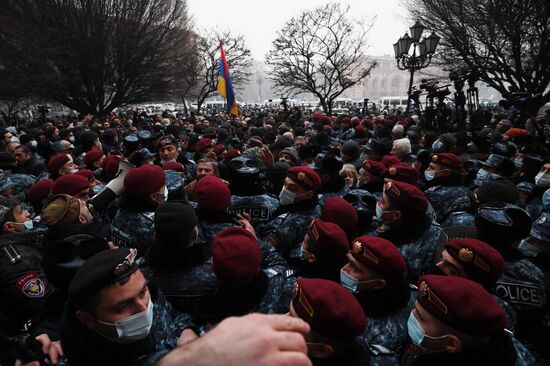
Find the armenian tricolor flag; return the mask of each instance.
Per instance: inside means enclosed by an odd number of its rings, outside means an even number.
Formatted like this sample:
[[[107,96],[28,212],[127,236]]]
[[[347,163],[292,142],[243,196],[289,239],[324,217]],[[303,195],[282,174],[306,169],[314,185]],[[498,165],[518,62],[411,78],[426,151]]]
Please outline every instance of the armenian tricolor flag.
[[[235,97],[229,72],[229,70],[223,47],[223,44],[220,44],[221,56],[217,90],[222,96],[226,98],[227,108],[227,113],[234,116],[238,115],[238,106]]]

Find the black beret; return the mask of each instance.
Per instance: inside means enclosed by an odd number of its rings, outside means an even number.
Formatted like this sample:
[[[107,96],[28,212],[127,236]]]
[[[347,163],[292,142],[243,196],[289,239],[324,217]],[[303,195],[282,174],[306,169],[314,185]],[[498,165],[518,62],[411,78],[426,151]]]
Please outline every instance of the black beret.
[[[155,214],[155,231],[157,240],[168,243],[181,244],[177,242],[179,238],[184,238],[192,232],[198,224],[198,220],[193,207],[185,203],[172,201],[170,202],[164,202],[158,205]]]
[[[387,149],[386,145],[382,142],[381,141],[374,138],[373,138],[368,141],[368,143],[363,147],[367,150],[373,151],[378,154],[380,155],[384,155],[386,153]]]
[[[137,250],[128,248],[120,248],[116,249],[101,251],[93,256],[84,263],[76,273],[69,286],[68,293],[68,298],[74,305],[78,306],[82,304],[102,289],[127,278],[132,274],[137,271],[138,266],[135,260],[137,256]]]
[[[308,158],[315,157],[322,151],[322,147],[318,145],[310,144],[312,145],[307,145],[301,146],[298,152],[300,159],[304,160]]]

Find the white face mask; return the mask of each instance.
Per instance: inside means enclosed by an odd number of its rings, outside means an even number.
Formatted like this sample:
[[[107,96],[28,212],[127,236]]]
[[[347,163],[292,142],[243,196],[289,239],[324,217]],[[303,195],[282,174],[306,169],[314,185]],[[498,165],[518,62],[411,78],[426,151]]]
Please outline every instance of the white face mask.
[[[119,320],[114,323],[110,323],[99,321],[97,321],[98,323],[116,328],[117,336],[115,337],[111,337],[100,334],[116,343],[127,344],[141,340],[147,337],[150,331],[153,321],[153,310],[154,306],[151,298],[147,308],[145,311],[133,315],[121,320]]]
[[[340,273],[340,277],[341,285],[348,290],[353,293],[357,293],[361,291],[358,289],[359,285],[363,285],[377,281],[376,279],[372,280],[363,281],[359,281],[355,278],[350,275],[342,269],[341,269]]]
[[[550,185],[550,176],[546,173],[548,172],[540,172],[535,178],[535,184],[540,187],[549,187]]]
[[[283,187],[279,195],[279,200],[281,205],[288,205],[294,203],[296,196],[296,194],[290,191]]]

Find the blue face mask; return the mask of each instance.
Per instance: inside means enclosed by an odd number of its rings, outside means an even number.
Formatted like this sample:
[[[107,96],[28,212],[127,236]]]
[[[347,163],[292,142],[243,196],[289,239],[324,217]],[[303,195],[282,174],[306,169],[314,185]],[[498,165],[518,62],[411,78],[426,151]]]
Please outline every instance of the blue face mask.
[[[17,222],[14,224],[24,225],[26,231],[34,230],[33,229],[33,221],[31,220],[29,220],[22,223],[21,222]]]
[[[544,193],[542,197],[542,206],[544,210],[550,210],[550,189],[547,189]]]
[[[423,329],[411,311],[407,324],[408,334],[410,338],[413,343],[414,344],[420,347],[421,347],[421,344],[424,339],[425,335],[425,333]]]
[[[530,243],[524,239],[523,239],[518,246],[518,249],[524,256],[533,258],[537,256],[539,252],[538,248],[534,246]]]
[[[440,140],[437,140],[433,142],[432,147],[432,151],[436,152],[441,150],[442,149],[444,145],[443,144]]]
[[[342,269],[341,269],[340,273],[340,277],[341,285],[348,290],[353,293],[358,293],[359,291],[358,289],[359,285],[362,285],[377,281],[376,279],[372,280],[363,281],[359,281],[355,278],[350,275]]]
[[[31,143],[32,148],[37,148],[37,142],[36,140],[32,140]]]
[[[440,340],[449,336],[447,335],[440,336],[438,337],[434,337],[426,335],[424,330],[416,318],[411,310],[411,312],[407,322],[407,326],[408,334],[413,344],[419,347],[428,353],[442,351],[442,349],[436,349],[426,348],[424,340]]]
[[[93,187],[92,186],[91,190],[93,194],[94,195],[95,195],[101,191],[104,187],[103,185],[97,185]]]
[[[430,181],[434,179],[435,177],[435,172],[433,171],[427,171],[427,169],[424,173],[425,179],[428,181]]]
[[[476,177],[477,180],[481,180],[481,181],[486,179],[489,173],[485,170],[484,169],[480,169],[477,174]]]
[[[376,210],[375,208],[376,213],[376,217],[380,219],[382,219],[382,216],[383,212],[378,203],[376,205]]]
[[[514,164],[517,169],[521,169],[523,165],[523,159],[519,159],[519,158],[514,160]]]

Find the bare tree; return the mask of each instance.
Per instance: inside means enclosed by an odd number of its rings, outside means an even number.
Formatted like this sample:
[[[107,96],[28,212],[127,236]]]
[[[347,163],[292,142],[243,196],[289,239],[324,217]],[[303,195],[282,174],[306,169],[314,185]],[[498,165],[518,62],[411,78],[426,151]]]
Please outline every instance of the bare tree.
[[[220,43],[223,43],[223,45],[230,73],[234,88],[238,90],[248,83],[251,73],[250,68],[252,61],[250,50],[246,46],[243,35],[234,35],[230,32],[204,31],[197,39],[198,62],[196,71],[198,75],[196,86],[192,92],[197,98],[198,111],[200,111],[202,105],[206,99],[217,90],[220,58]]]
[[[542,94],[541,102],[550,102],[550,1],[544,0],[407,0],[410,14],[440,35],[442,39],[440,45],[438,58],[446,67],[476,71],[482,80],[506,97],[510,91],[521,91],[531,95]]]
[[[271,69],[272,78],[277,86],[285,93],[291,93],[310,92],[319,98],[320,104],[325,112],[331,113],[333,101],[345,91],[355,85],[368,75],[376,63],[368,63],[364,56],[367,45],[366,35],[371,26],[351,18],[349,8],[338,3],[330,3],[311,10],[305,11],[288,21],[278,33],[274,41],[272,50],[268,53],[266,61]]]
[[[27,94],[52,99],[80,112],[103,115],[119,106],[164,97],[177,81],[174,62],[185,57],[184,42],[188,34],[188,22],[186,0],[174,0],[5,0],[0,17],[0,62],[4,72],[14,75],[26,88]]]

